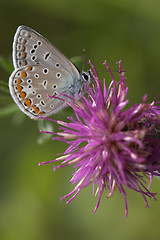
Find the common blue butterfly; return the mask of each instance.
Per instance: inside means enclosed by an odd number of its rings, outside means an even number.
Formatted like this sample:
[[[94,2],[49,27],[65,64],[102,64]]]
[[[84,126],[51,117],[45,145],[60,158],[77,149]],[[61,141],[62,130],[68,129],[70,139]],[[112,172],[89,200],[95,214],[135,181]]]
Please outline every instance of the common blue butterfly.
[[[45,116],[45,117],[57,112],[67,105],[65,102],[56,98],[48,97],[48,95],[52,96],[56,96],[58,92],[74,98],[83,93],[84,85],[90,83],[90,73],[84,71],[80,72],[72,62],[66,57],[52,44],[46,39],[38,33],[30,28],[25,26],[20,26],[17,30],[14,37],[13,48],[13,62],[15,69],[11,75],[9,79],[9,88],[13,99],[21,110],[31,118],[38,119],[41,115]]]

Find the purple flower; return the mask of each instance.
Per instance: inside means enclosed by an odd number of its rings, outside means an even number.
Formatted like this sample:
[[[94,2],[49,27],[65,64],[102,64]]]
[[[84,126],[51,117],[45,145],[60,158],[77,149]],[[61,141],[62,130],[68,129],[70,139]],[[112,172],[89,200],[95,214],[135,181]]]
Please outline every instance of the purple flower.
[[[153,175],[160,176],[160,102],[153,101],[152,103],[146,103],[148,96],[143,96],[141,104],[135,104],[131,107],[127,109],[128,100],[126,97],[128,90],[126,86],[124,74],[122,70],[120,60],[119,64],[120,82],[115,81],[112,73],[107,63],[104,63],[110,73],[112,80],[107,90],[105,80],[103,81],[103,88],[97,73],[90,61],[91,68],[90,72],[93,77],[92,87],[86,86],[87,96],[79,96],[80,100],[69,99],[68,104],[74,110],[75,118],[68,117],[69,122],[50,120],[56,122],[60,125],[58,133],[41,131],[41,132],[53,134],[56,136],[52,139],[66,142],[69,146],[61,157],[49,162],[45,162],[38,164],[40,165],[53,162],[62,161],[61,165],[54,166],[54,170],[65,166],[74,165],[75,171],[71,180],[72,184],[76,185],[72,191],[60,199],[69,198],[67,203],[74,199],[81,190],[90,184],[93,184],[93,194],[99,196],[94,212],[98,209],[102,194],[106,189],[108,192],[108,197],[111,197],[117,187],[124,198],[126,211],[125,214],[128,215],[128,210],[126,196],[126,189],[129,188],[141,194],[146,202],[146,206],[148,207],[147,197],[155,199],[156,193],[150,192],[149,188],[151,184]],[[148,187],[145,179],[150,179]]]

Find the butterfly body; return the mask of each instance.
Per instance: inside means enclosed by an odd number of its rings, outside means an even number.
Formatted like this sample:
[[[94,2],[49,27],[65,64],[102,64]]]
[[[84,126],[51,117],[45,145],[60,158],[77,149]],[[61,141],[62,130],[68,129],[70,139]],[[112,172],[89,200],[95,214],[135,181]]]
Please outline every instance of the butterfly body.
[[[30,28],[24,26],[20,26],[17,30],[14,38],[13,47],[13,62],[15,69],[11,75],[9,80],[9,84],[10,92],[14,100],[20,109],[31,118],[38,119],[40,115],[47,116],[57,112],[66,106],[65,102],[56,98],[52,98],[51,96],[56,96],[58,93],[63,94],[73,98],[77,98],[77,96],[83,92],[84,85],[90,82],[90,76],[89,72],[84,72],[80,73],[79,71],[70,60],[65,57],[59,50],[46,39],[42,36]],[[64,100],[65,98],[63,95],[62,97]]]

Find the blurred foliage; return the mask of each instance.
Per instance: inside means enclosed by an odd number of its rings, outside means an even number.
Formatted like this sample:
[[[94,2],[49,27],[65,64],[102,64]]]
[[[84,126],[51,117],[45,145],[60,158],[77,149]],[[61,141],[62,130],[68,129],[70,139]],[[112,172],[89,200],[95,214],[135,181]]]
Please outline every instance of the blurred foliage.
[[[0,49],[0,137],[1,144],[0,189],[0,239],[7,240],[39,240],[84,239],[91,240],[102,239],[118,240],[153,239],[159,237],[159,228],[160,202],[150,201],[150,208],[146,210],[144,201],[138,194],[128,191],[129,218],[124,217],[125,212],[123,198],[118,192],[110,199],[106,199],[105,194],[102,199],[99,210],[96,214],[92,213],[98,197],[93,197],[91,187],[87,188],[76,197],[70,204],[66,205],[64,200],[60,203],[59,196],[68,193],[73,187],[69,181],[75,169],[65,168],[53,173],[51,164],[38,167],[38,162],[53,160],[57,155],[65,150],[66,144],[51,141],[49,136],[42,137],[38,130],[44,128],[57,130],[56,124],[49,124],[44,121],[38,122],[30,119],[19,111],[8,92],[8,78],[13,69],[12,63],[12,42],[17,27],[22,24],[31,27],[43,35],[54,44],[69,58],[79,55],[83,56],[83,49],[86,49],[85,69],[90,68],[86,61],[91,60],[97,69],[104,70],[103,62],[105,58],[113,70],[119,69],[115,63],[121,59],[123,68],[126,72],[130,103],[139,102],[144,93],[148,93],[148,100],[152,101],[159,93],[160,83],[159,79],[160,39],[160,16],[159,11],[160,1],[138,0],[131,1],[123,0],[94,0],[83,1],[66,0],[48,0],[44,1],[38,0],[2,0],[0,11],[1,32]],[[74,113],[68,108],[51,117],[62,120]],[[159,179],[155,177],[151,190],[158,193],[156,198],[159,200]],[[100,77],[104,77],[110,82],[109,73],[102,72]],[[42,146],[38,142],[45,142]],[[82,64],[77,66],[82,69]],[[119,74],[115,73],[115,79]],[[77,59],[72,58],[77,63]]]
[[[2,56],[0,56],[0,65],[6,72],[11,73],[13,70],[14,69],[11,63],[6,59]]]

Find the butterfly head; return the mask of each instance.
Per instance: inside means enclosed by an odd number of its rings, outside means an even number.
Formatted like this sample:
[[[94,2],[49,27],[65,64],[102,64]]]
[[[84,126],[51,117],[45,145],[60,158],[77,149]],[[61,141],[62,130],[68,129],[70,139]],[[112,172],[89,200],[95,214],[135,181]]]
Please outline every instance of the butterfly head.
[[[85,93],[86,91],[86,90],[85,86],[89,84],[90,84],[91,80],[91,76],[89,71],[85,72],[86,71],[82,71],[80,74],[80,78],[79,81],[75,81],[77,82],[72,85],[72,89],[74,93],[74,94],[76,98],[76,94],[80,95]]]

